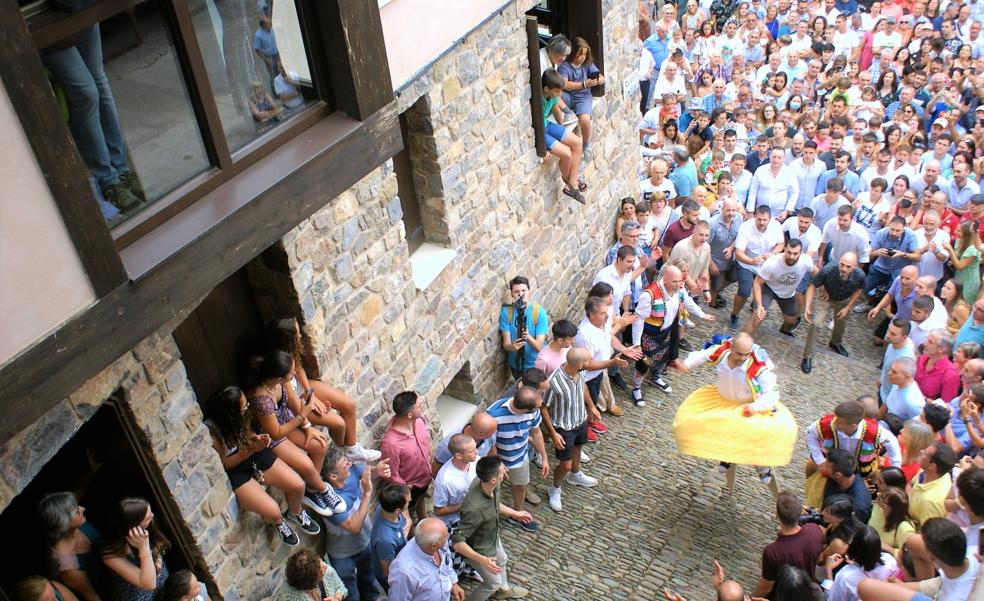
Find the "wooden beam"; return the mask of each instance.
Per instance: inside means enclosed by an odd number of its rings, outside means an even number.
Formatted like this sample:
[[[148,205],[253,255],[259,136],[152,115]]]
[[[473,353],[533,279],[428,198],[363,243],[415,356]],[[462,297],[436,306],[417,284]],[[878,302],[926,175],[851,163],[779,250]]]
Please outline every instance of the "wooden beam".
[[[323,0],[317,3],[318,20],[321,30],[320,39],[324,41],[332,83],[332,90],[337,109],[359,120],[365,120],[373,113],[389,103],[393,99],[393,95],[379,9],[377,0]]]
[[[51,407],[163,325],[191,303],[195,302],[301,222],[403,148],[394,104],[374,114],[340,142],[310,160],[259,197],[251,201],[152,270],[134,284],[117,289],[0,369],[0,411],[5,416],[0,425],[0,439],[8,438],[34,422]],[[235,187],[239,178],[226,185]]]
[[[67,230],[97,297],[102,297],[126,282],[127,276],[103,216],[88,182],[88,170],[82,161],[45,76],[46,71],[15,2],[0,2],[0,46],[5,50],[0,65],[0,78],[13,106]]]
[[[540,72],[541,72],[538,29],[538,22],[536,16],[527,15],[526,22],[528,57],[530,68],[530,80],[531,92],[530,101],[533,127],[535,138],[535,148],[538,156],[545,157],[547,153],[545,141],[545,124],[542,116],[543,110],[542,106],[543,90]]]

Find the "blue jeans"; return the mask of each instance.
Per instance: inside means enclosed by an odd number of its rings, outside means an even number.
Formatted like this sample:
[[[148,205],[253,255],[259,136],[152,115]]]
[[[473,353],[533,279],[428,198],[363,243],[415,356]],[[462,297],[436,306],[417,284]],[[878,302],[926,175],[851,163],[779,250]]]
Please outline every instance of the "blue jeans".
[[[368,545],[365,549],[351,556],[340,558],[328,555],[329,562],[338,574],[348,591],[347,601],[375,601],[378,596],[375,580],[374,569],[374,558],[371,550]]]
[[[120,173],[128,171],[125,144],[111,87],[103,66],[103,56],[99,25],[96,24],[78,33],[79,40],[76,46],[43,54],[43,61],[65,93],[69,114],[69,126],[80,154],[101,188],[118,182]]]

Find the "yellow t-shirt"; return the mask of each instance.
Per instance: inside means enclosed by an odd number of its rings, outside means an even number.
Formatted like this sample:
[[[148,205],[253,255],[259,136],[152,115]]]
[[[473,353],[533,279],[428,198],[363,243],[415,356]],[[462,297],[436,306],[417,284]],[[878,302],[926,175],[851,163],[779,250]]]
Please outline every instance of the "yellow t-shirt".
[[[912,490],[909,496],[910,508],[910,514],[917,527],[929,519],[936,517],[946,517],[947,513],[944,503],[952,487],[951,474],[946,474],[942,477],[928,483],[920,482],[924,472],[920,471],[912,481]]]
[[[885,517],[883,512],[881,506],[876,503],[873,507],[871,515],[869,519],[868,525],[874,529],[878,534],[883,544],[889,545],[897,550],[902,547],[907,537],[911,534],[915,532],[915,528],[911,521],[907,520],[898,525],[893,531],[885,531]]]

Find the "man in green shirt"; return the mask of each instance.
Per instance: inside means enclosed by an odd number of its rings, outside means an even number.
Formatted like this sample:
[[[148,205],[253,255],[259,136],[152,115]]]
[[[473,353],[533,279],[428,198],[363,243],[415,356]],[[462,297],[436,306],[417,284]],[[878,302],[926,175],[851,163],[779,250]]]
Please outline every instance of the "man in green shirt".
[[[482,575],[483,582],[471,592],[465,601],[485,601],[495,594],[495,599],[519,599],[528,597],[529,591],[521,587],[509,585],[505,568],[507,559],[499,534],[499,513],[527,524],[533,520],[528,511],[517,511],[499,502],[499,486],[506,477],[508,471],[499,456],[488,456],[479,460],[476,467],[476,478],[462,502],[460,513],[461,518],[453,536],[453,549]]]

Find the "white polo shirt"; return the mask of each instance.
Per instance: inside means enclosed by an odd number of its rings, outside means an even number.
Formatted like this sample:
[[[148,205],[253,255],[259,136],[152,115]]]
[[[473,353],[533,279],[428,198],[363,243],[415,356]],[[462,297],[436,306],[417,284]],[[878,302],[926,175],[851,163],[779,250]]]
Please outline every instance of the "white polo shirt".
[[[771,251],[777,244],[782,243],[784,239],[781,227],[775,219],[771,219],[764,232],[759,231],[754,216],[740,225],[734,248],[742,250],[750,257],[754,258]],[[757,274],[761,266],[745,263],[738,260],[741,265]]]

